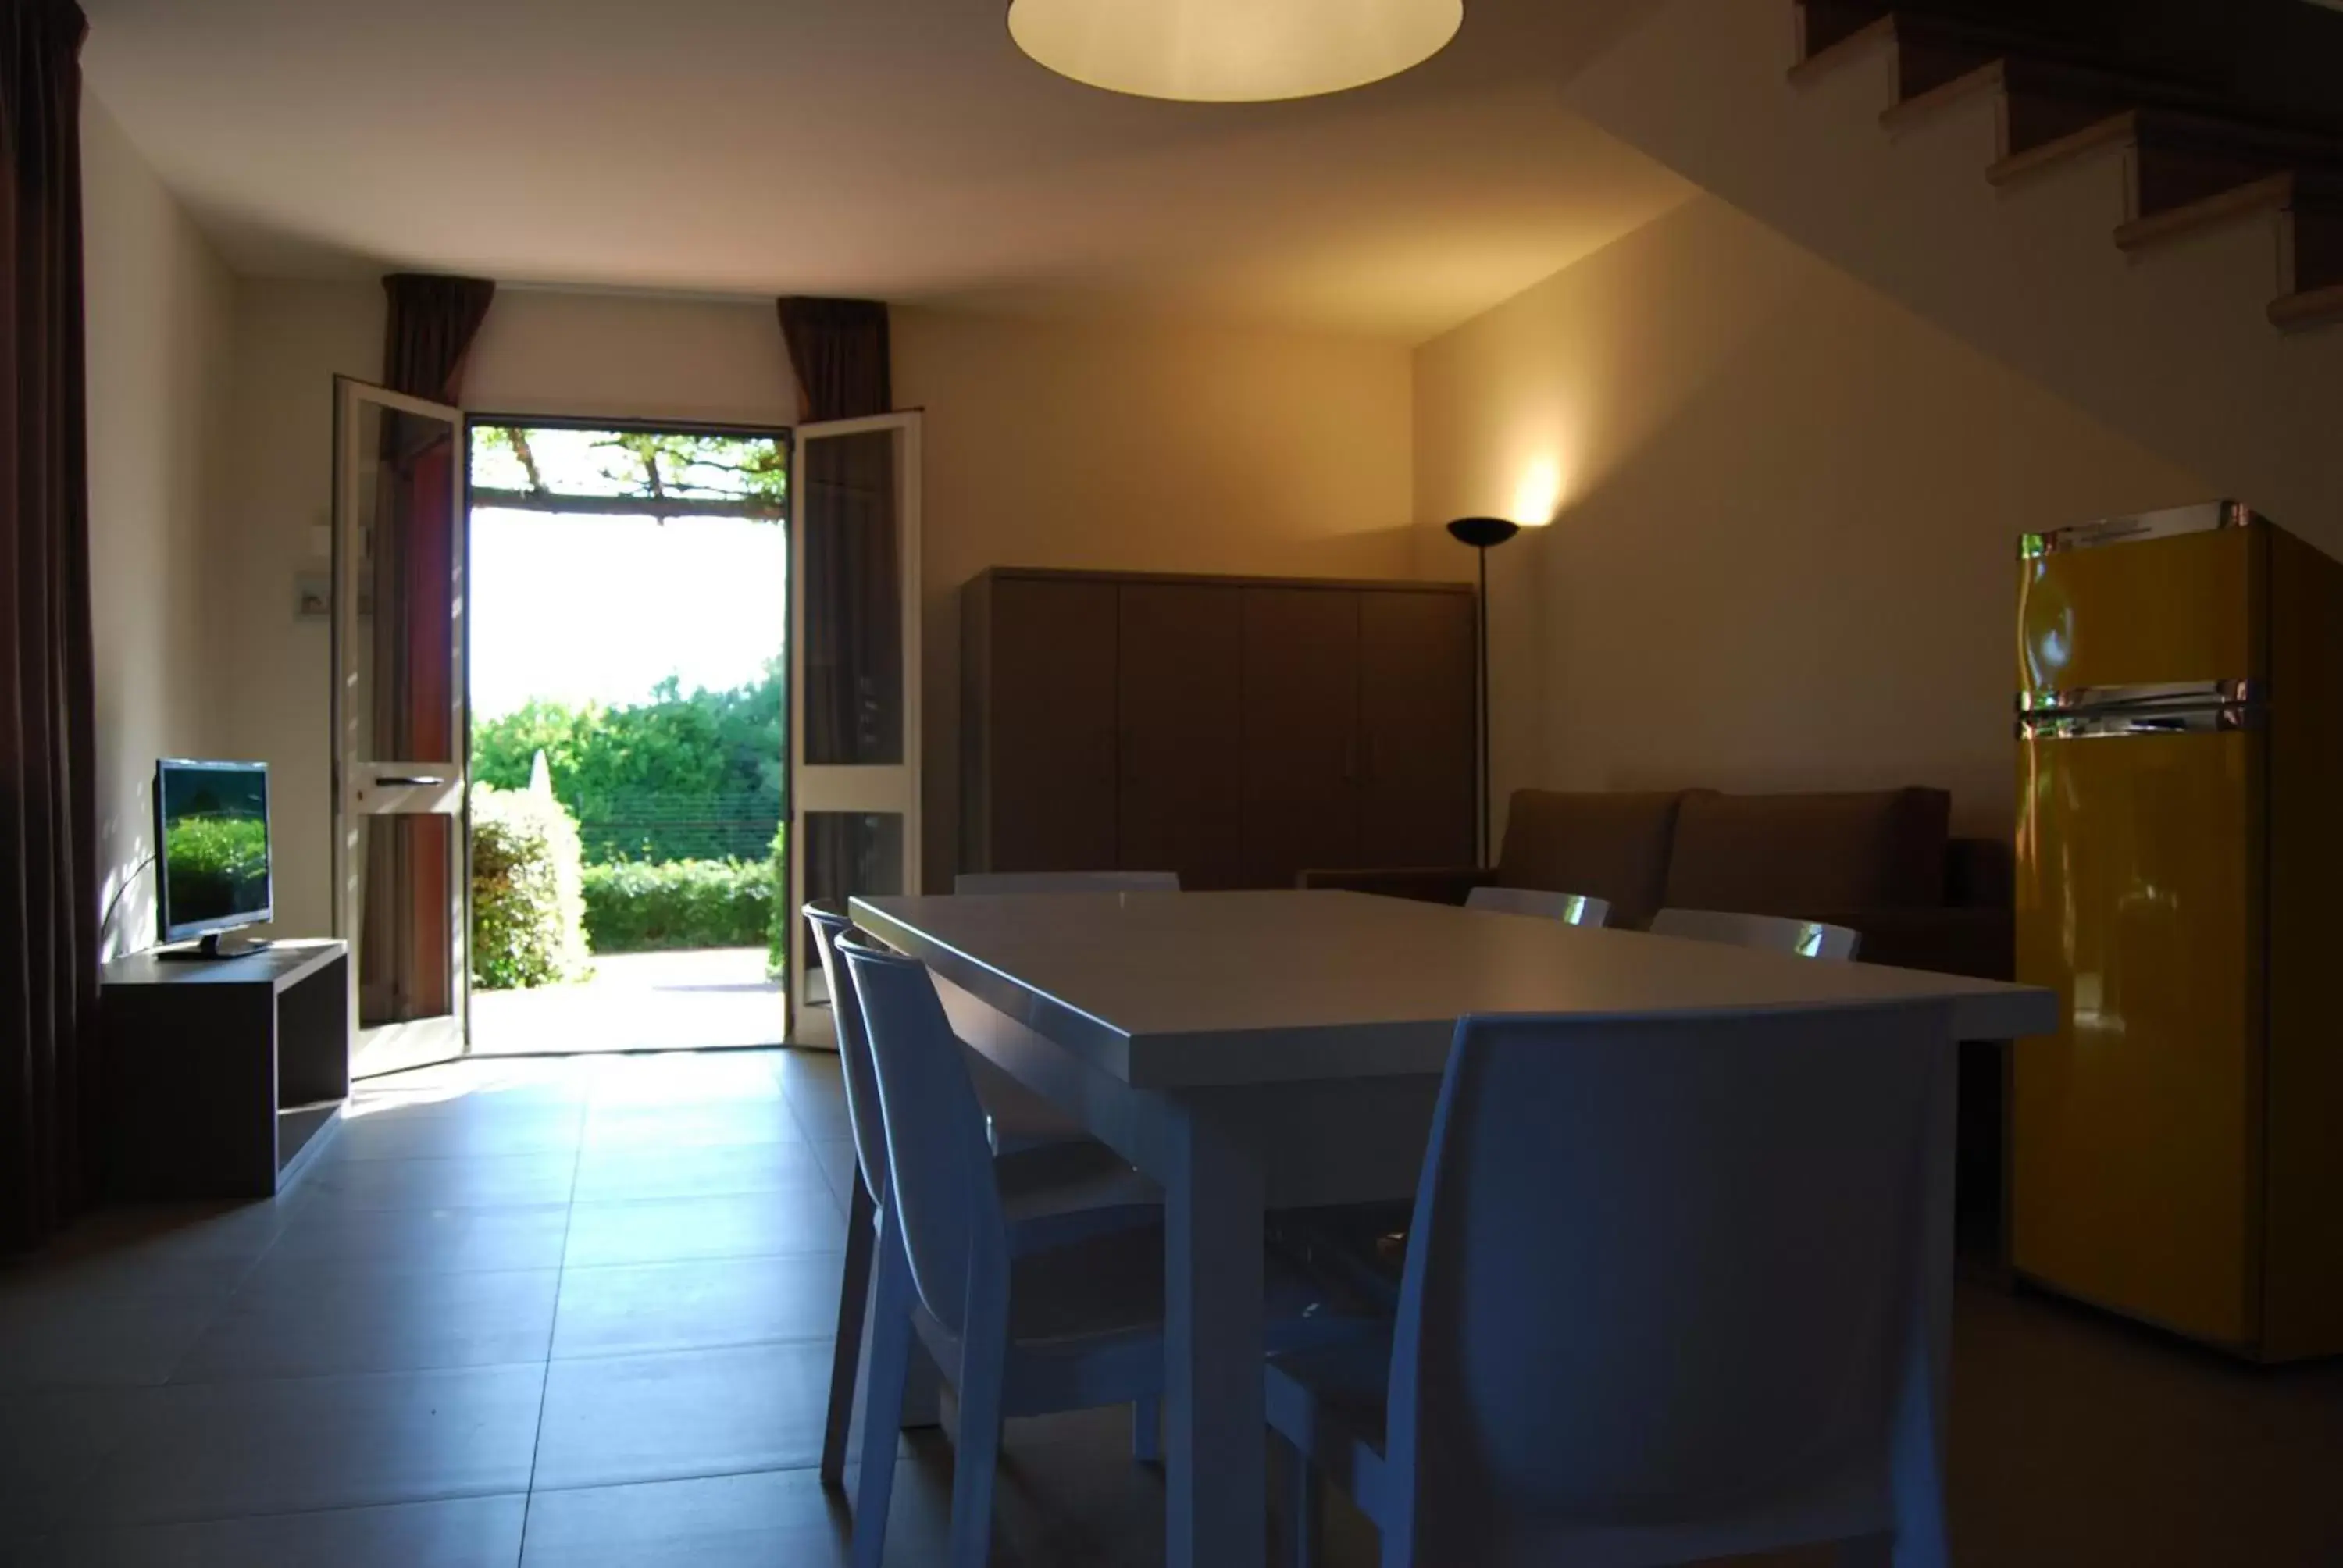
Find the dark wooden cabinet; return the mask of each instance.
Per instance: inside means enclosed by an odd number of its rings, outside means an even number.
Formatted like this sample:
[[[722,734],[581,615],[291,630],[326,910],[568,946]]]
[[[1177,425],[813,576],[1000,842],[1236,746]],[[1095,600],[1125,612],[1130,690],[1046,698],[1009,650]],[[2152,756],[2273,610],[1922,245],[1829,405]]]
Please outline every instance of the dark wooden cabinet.
[[[1468,585],[1194,578],[994,568],[969,583],[962,598],[961,869],[970,870],[1172,869],[1189,889],[1291,886],[1301,869],[1359,865],[1463,865],[1473,859],[1474,823],[1473,599]]]
[[[1244,593],[1244,863],[1250,886],[1288,887],[1303,869],[1350,867],[1359,861],[1359,593],[1340,588],[1249,588]]]
[[[1061,578],[1002,577],[966,608],[974,612],[964,628],[963,682],[977,705],[963,704],[963,723],[980,732],[982,777],[964,779],[964,856],[974,854],[980,864],[1021,870],[1094,869],[1116,866],[1118,851],[1117,747],[1118,588],[1111,581]],[[973,800],[985,809],[968,817],[965,803]]]
[[[1119,719],[1122,772],[1118,791],[1119,868],[1178,870],[1188,888],[1233,888],[1246,885],[1239,759],[1242,753],[1242,589],[1214,585],[1135,582],[1120,585]]]
[[[1475,618],[1470,597],[1426,594],[1361,595],[1359,621],[1361,771],[1358,825],[1363,863],[1396,867],[1462,866],[1473,862],[1476,773],[1474,712]]]

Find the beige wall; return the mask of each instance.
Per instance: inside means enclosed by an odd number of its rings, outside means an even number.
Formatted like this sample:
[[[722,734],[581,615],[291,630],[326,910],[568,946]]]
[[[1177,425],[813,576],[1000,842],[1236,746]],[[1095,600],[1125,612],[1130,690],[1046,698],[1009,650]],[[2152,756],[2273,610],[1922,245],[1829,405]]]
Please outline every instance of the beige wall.
[[[103,898],[111,899],[153,849],[150,789],[156,758],[212,751],[203,557],[204,519],[218,477],[231,380],[232,276],[98,100],[85,95],[83,121],[89,485],[96,706],[97,799]],[[153,877],[137,874],[123,893],[107,933],[107,952],[142,948],[155,941]]]
[[[906,309],[895,313],[897,402],[925,407],[926,867],[948,876],[956,853],[957,588],[990,564],[1387,576],[1410,573],[1410,364],[1405,347],[1365,339],[1153,326],[1077,326]],[[245,750],[277,761],[280,776],[280,911],[288,930],[327,927],[327,634],[292,617],[294,576],[324,565],[313,544],[328,516],[331,375],[378,371],[383,306],[376,286],[245,281],[238,289],[236,471],[218,526],[235,560],[231,623],[221,636],[226,730]],[[780,425],[793,421],[797,394],[769,303],[506,289],[493,306],[467,369],[466,404],[479,411]]]
[[[1415,365],[1416,508],[1426,560],[1453,550],[1432,525],[1464,511],[1515,512],[1558,486],[1554,521],[1492,557],[1498,790],[1528,782],[1584,789],[1704,784],[1730,789],[1805,789],[1925,781],[1954,789],[1959,826],[2006,832],[2010,819],[2012,560],[2017,534],[2107,513],[2203,498],[2210,488],[1713,198],[1702,197],[1419,350]]]
[[[1178,326],[1088,326],[902,309],[894,318],[897,401],[926,409],[924,597],[926,870],[932,887],[957,869],[959,589],[991,565],[1368,577],[1414,576],[1410,527],[1410,364],[1404,347],[1372,340]]]

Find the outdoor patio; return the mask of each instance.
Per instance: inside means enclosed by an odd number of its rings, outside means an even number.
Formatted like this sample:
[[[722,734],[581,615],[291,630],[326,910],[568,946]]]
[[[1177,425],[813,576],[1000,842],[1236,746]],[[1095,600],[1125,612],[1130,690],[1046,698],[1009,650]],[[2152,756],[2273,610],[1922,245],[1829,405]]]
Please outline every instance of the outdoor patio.
[[[782,986],[766,974],[767,955],[762,948],[742,947],[596,957],[594,977],[586,982],[527,990],[475,991],[472,1001],[472,1052],[477,1055],[618,1051],[774,1045],[780,1041],[785,1023]]]

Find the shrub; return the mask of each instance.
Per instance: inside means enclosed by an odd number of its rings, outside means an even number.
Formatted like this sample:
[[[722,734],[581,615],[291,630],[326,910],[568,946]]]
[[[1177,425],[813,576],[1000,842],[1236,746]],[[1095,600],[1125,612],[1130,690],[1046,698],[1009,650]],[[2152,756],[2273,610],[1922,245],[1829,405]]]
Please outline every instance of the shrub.
[[[471,955],[474,984],[487,990],[550,985],[583,977],[588,968],[581,885],[581,849],[576,821],[548,791],[510,791],[478,783],[471,790],[473,914]]]
[[[785,822],[777,828],[770,847],[768,872],[773,892],[767,930],[768,976],[779,980],[786,969],[789,925],[795,912],[790,909],[785,847],[787,826]]]
[[[772,863],[737,859],[599,863],[585,868],[586,927],[595,952],[603,953],[756,945],[768,941],[776,900]]]

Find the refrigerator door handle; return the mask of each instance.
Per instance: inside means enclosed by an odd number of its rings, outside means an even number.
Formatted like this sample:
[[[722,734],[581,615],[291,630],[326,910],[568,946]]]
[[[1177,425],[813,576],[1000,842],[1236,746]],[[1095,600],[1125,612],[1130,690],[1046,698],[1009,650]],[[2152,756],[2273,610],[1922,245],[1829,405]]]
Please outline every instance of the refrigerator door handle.
[[[2260,707],[2242,704],[2207,707],[2190,709],[2031,712],[2019,716],[2016,733],[2022,740],[2077,739],[2185,735],[2207,735],[2259,729],[2265,727],[2265,712]]]
[[[2255,706],[2268,700],[2268,681],[2260,678],[2226,679],[2027,690],[2019,692],[2016,703],[2020,713],[2130,712],[2192,709],[2207,707]]]

